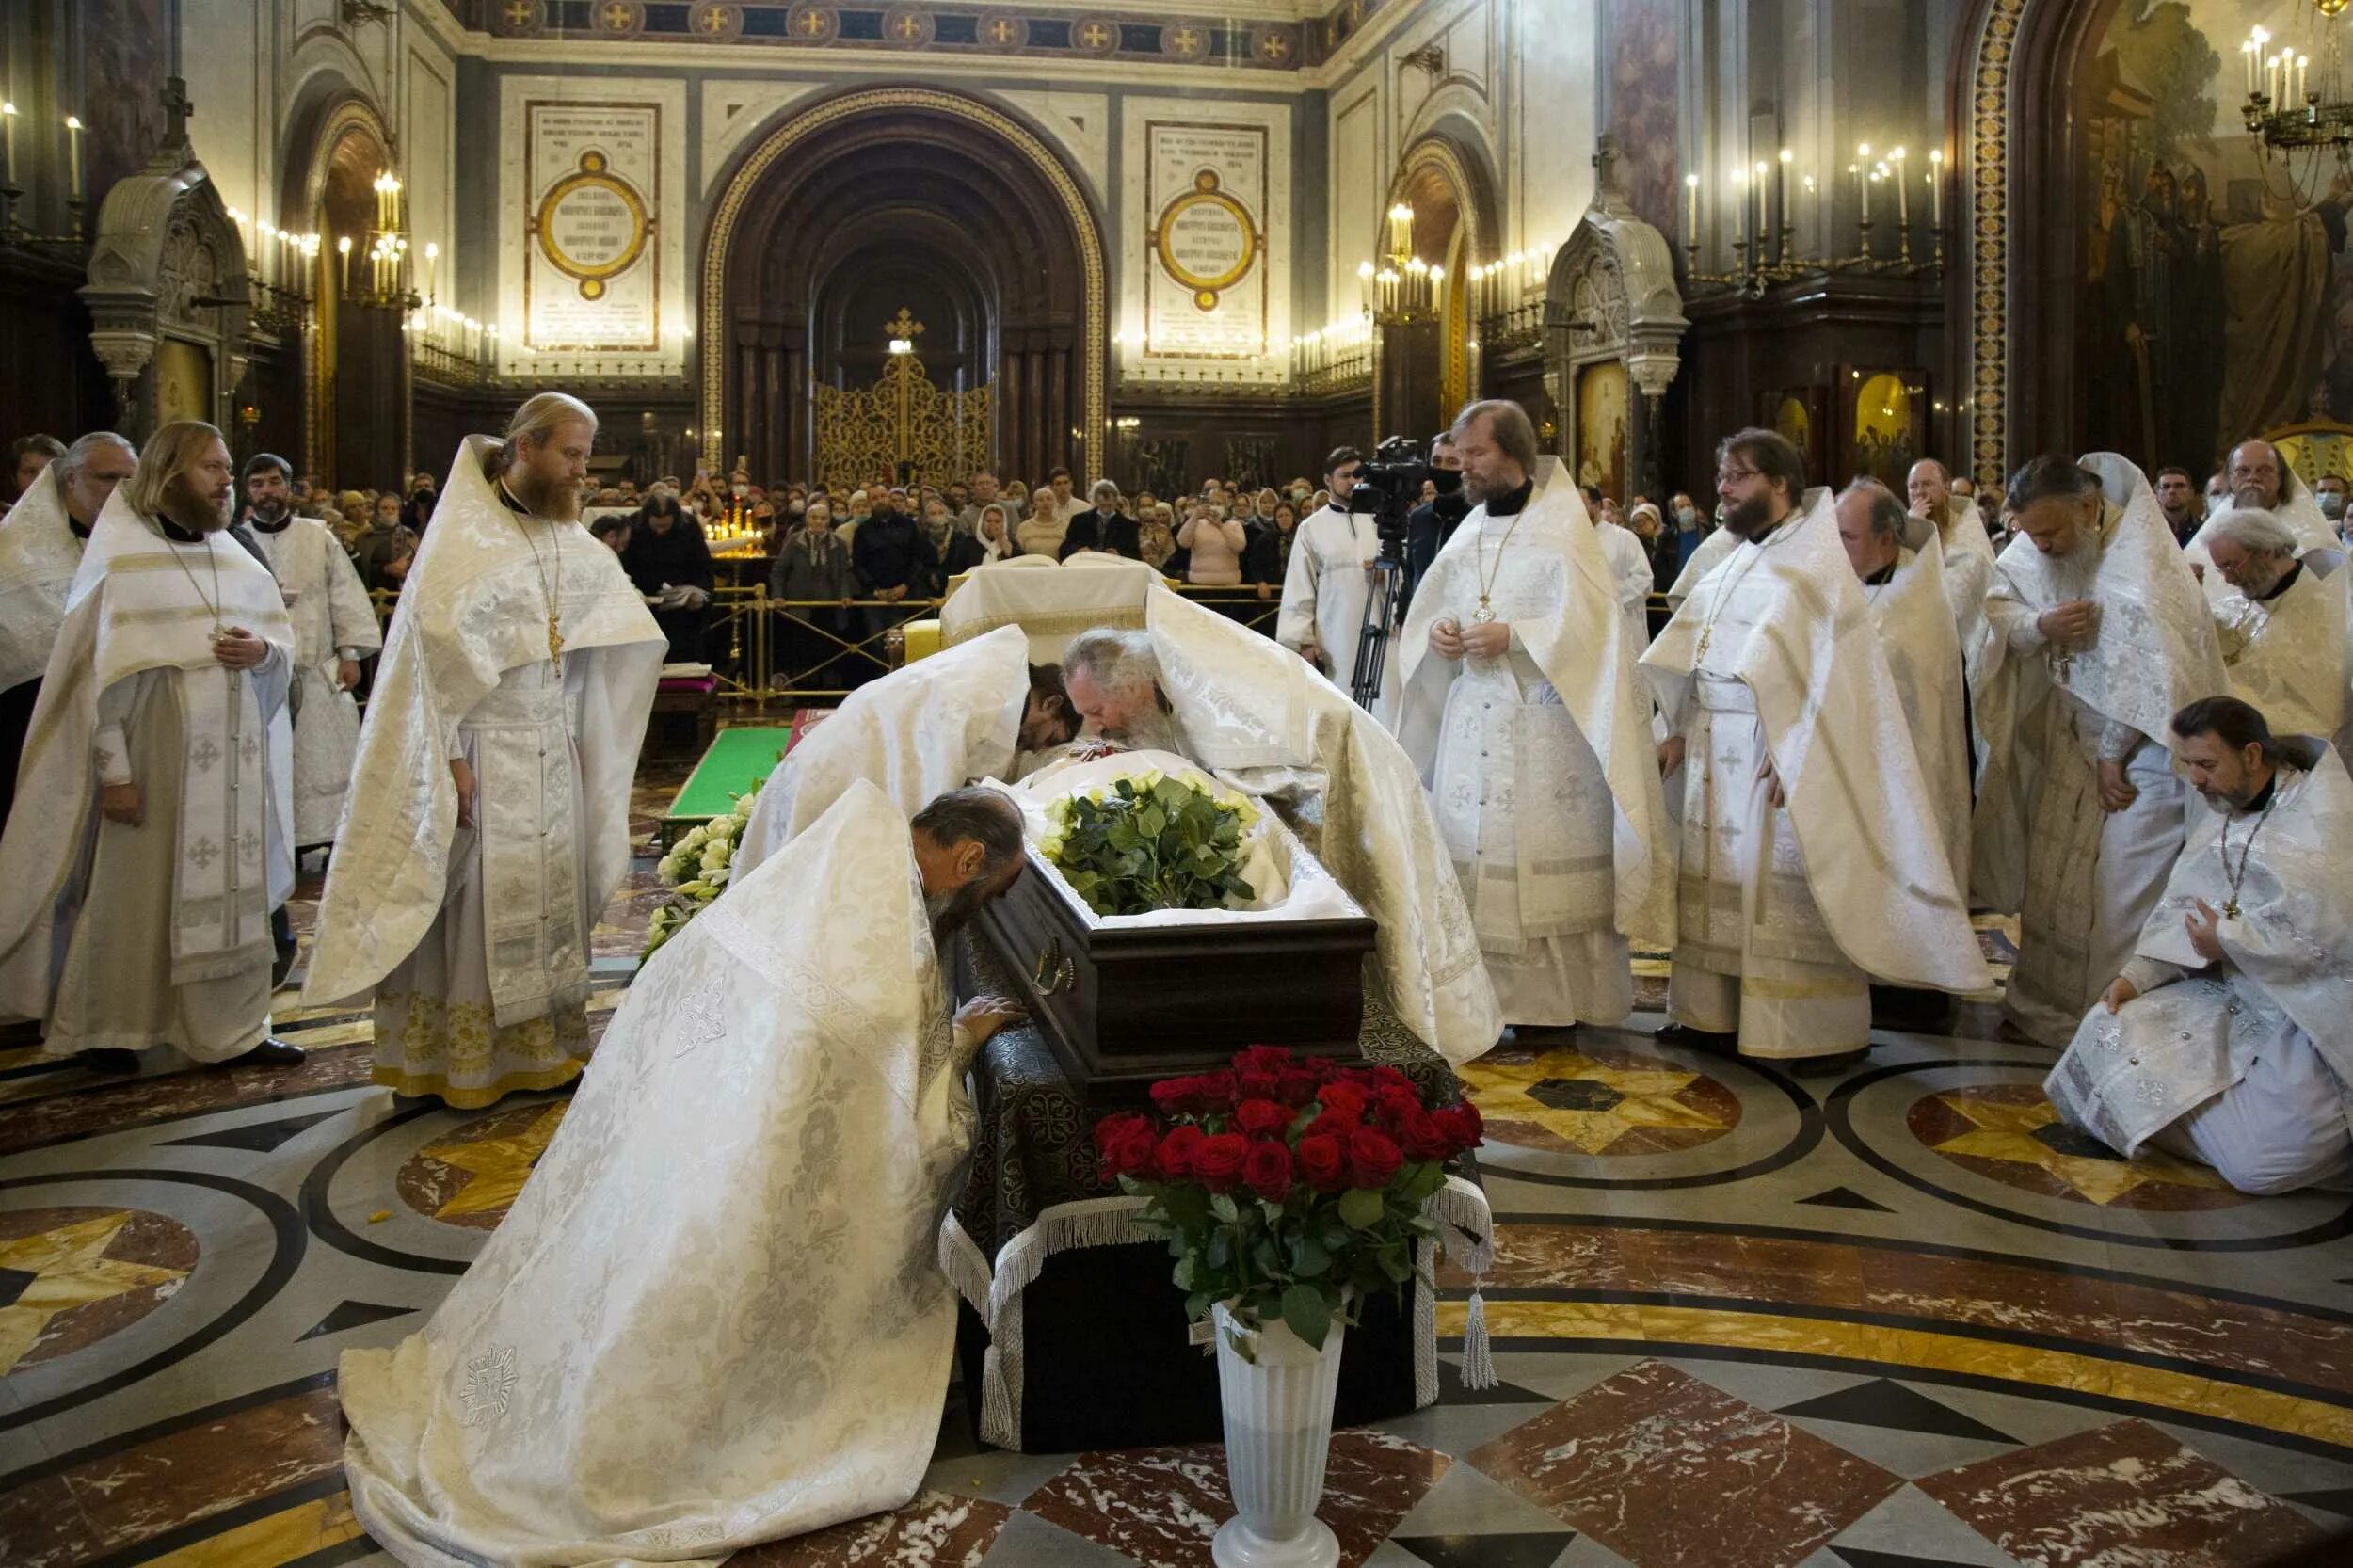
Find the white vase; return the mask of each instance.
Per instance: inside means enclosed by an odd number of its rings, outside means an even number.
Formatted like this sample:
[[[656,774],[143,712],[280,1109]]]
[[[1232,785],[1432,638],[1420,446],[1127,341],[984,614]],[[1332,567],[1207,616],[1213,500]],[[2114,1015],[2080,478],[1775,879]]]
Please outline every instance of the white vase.
[[[1340,1549],[1333,1530],[1315,1516],[1324,1482],[1343,1338],[1342,1325],[1334,1321],[1321,1352],[1309,1347],[1279,1320],[1257,1330],[1238,1323],[1223,1304],[1213,1307],[1229,1484],[1238,1515],[1218,1530],[1211,1550],[1216,1568],[1335,1568]],[[1251,1342],[1255,1361],[1246,1359],[1233,1342],[1238,1336]]]

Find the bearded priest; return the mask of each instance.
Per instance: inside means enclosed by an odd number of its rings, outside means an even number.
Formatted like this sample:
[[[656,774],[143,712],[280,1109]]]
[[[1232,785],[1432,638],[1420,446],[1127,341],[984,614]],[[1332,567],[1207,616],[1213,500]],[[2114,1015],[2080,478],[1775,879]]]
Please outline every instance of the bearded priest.
[[[305,996],[314,1002],[375,1000],[375,1080],[407,1096],[433,1096],[456,1108],[485,1107],[509,1092],[554,1087],[576,1077],[586,1055],[589,933],[629,864],[628,810],[633,773],[667,641],[613,553],[577,521],[596,415],[575,397],[547,392],[522,404],[503,439],[470,438],[461,448],[403,591],[362,725],[349,804],[327,880]]]
[[[931,1464],[953,1353],[957,1297],[937,1264],[937,1229],[969,1147],[973,1112],[961,1085],[976,1047],[1019,1014],[997,998],[977,999],[951,1020],[939,942],[1020,873],[1022,813],[1007,795],[986,788],[954,791],[908,818],[874,785],[858,782],[780,853],[704,911],[639,971],[534,1179],[424,1330],[392,1349],[347,1352],[338,1384],[350,1431],[344,1461],[354,1512],[376,1541],[408,1563],[713,1563],[734,1550],[903,1506]],[[445,499],[425,545],[427,556],[453,525]]]
[[[1684,792],[1678,920],[1663,1042],[1804,1062],[1801,1072],[1833,1072],[1860,1060],[1869,1048],[1870,982],[1965,993],[1990,984],[1938,828],[1888,662],[1840,541],[1828,491],[1804,489],[1801,456],[1778,433],[1748,428],[1720,446],[1718,488],[1739,547],[1698,586],[1642,659],[1671,732],[1657,748],[1660,773]]]
[[[2353,1157],[2353,1032],[2345,1001],[2353,983],[2353,786],[2340,759],[2316,738],[2278,736],[2256,708],[2227,696],[2195,702],[2172,717],[2170,728],[2191,784],[2208,804],[2140,934],[2136,951],[2088,1014],[2043,1089],[2064,1118],[2130,1158],[2149,1144],[2211,1166],[2233,1188],[2250,1193],[2285,1192],[2336,1176]]]
[[[360,661],[383,646],[376,616],[348,553],[320,521],[296,515],[292,506],[292,470],[284,458],[259,452],[244,465],[250,537],[279,584],[296,635],[292,693],[292,841],[296,854],[329,843],[335,838],[357,746],[360,718],[352,692],[360,679]]]
[[[2280,733],[2314,735],[2341,742],[2348,733],[2347,598],[2343,581],[2323,579],[2307,560],[2300,560],[2298,536],[2276,513],[2236,506],[2212,518],[2201,533],[2211,563],[2208,569],[2232,590],[2211,603],[2233,695],[2262,710]]]
[[[1986,607],[1993,636],[2004,640],[2008,656],[1980,690],[1977,716],[1987,745],[1973,833],[1974,892],[1982,904],[2020,916],[2023,937],[2003,1004],[2006,1025],[2040,1044],[2062,1048],[2103,988],[2125,965],[2184,841],[2185,795],[2167,740],[2171,716],[2194,700],[2231,689],[2207,604],[2141,471],[2111,453],[2081,460],[2052,455],[2029,460],[2012,478],[2007,499],[2020,533],[2001,554]]]
[[[0,823],[4,823],[12,803],[17,771],[42,675],[64,617],[67,594],[97,519],[116,486],[134,472],[137,454],[126,439],[109,430],[87,433],[43,469],[0,524]]]
[[[1636,667],[1641,647],[1621,612],[1616,573],[1577,489],[1552,457],[1539,459],[1533,424],[1517,403],[1489,400],[1465,407],[1452,430],[1468,496],[1476,504],[1423,577],[1402,635],[1398,738],[1431,790],[1437,824],[1463,889],[1504,1021],[1517,1028],[1623,1023],[1634,1005],[1629,939],[1663,946],[1672,928],[1674,864],[1654,756],[1648,694]]]
[[[49,656],[20,774],[20,796],[0,842],[0,1012],[45,1020],[44,1048],[50,1054],[89,1053],[106,1070],[136,1070],[138,1050],[166,1043],[198,1062],[299,1063],[301,1050],[267,1038],[273,950],[268,914],[292,886],[292,856],[271,799],[270,718],[286,701],[295,635],[270,574],[230,536],[234,474],[221,433],[199,422],[173,422],[158,429],[100,514],[66,599],[66,615]]]

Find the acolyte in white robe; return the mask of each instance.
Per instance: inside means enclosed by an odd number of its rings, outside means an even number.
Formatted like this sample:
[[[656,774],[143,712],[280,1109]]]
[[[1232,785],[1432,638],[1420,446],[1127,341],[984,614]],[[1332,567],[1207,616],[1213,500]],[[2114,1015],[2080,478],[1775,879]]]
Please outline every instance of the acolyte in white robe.
[[[2336,755],[2311,736],[2282,740],[2269,811],[2203,811],[2121,971],[2140,993],[2114,1014],[2095,1001],[2044,1087],[2063,1117],[2129,1157],[2151,1143],[2213,1166],[2233,1188],[2251,1192],[2281,1192],[2322,1181],[2343,1170],[2353,1152],[2353,1030],[2345,1005],[2353,991],[2353,782]],[[2189,945],[2184,923],[2201,900],[2217,913],[2223,961],[2210,964]]]
[[[1986,607],[1993,632],[2007,648],[1999,671],[1980,691],[1977,712],[1989,750],[1979,784],[1973,836],[1974,890],[1980,904],[2021,918],[2022,938],[2005,998],[2005,1017],[2031,1038],[2057,1048],[2065,1045],[2088,1008],[2125,963],[2183,844],[2185,788],[2172,767],[2170,716],[2191,701],[2230,690],[2214,627],[2199,588],[2141,472],[2123,457],[2095,453],[2083,463],[2102,475],[2107,498],[2094,536],[2071,557],[2045,556],[2023,535],[2003,551]],[[2066,655],[2050,649],[2036,622],[2056,605],[2083,598],[2101,606],[2095,641]],[[2104,812],[2097,793],[2097,765],[2119,761],[2138,795],[2122,812]]]
[[[1370,568],[1379,550],[1375,519],[1326,506],[1301,521],[1296,532],[1282,593],[1276,628],[1276,641],[1294,651],[1312,644],[1322,650],[1330,679],[1345,692],[1350,687],[1369,597]]]
[[[1612,576],[1617,603],[1633,639],[1637,656],[1649,641],[1646,604],[1654,585],[1654,568],[1641,536],[1625,526],[1606,520],[1593,525]]]
[[[1930,536],[1917,552],[1901,550],[1889,582],[1861,584],[1906,717],[1936,823],[1947,850],[1956,887],[1966,887],[1971,804],[1961,647],[1951,623],[1941,545]]]
[[[2262,710],[2275,735],[2306,734],[2337,740],[2346,733],[2353,708],[2348,699],[2347,576],[2322,579],[2308,566],[2298,565],[2294,579],[2268,599],[2255,601],[2234,588],[2214,604],[2218,639],[2231,681],[2231,694]]]
[[[1938,831],[1886,657],[1838,538],[1829,492],[1816,489],[1761,544],[1744,542],[1702,582],[1642,659],[1669,725],[1687,741],[1684,765],[1668,782],[1684,792],[1678,937],[1670,983],[1670,1017],[1701,1030],[1737,1032],[1743,1053],[1784,1058],[1837,1054],[1869,1044],[1869,980],[1965,993],[1990,984]],[[1779,772],[1787,804],[1772,808],[1763,772],[1768,757]]]
[[[293,711],[292,776],[292,839],[298,850],[331,842],[339,822],[357,748],[360,720],[356,699],[339,684],[337,664],[376,652],[383,644],[376,615],[350,557],[320,521],[290,515],[277,530],[253,520],[250,531],[279,584],[296,632],[294,680],[289,704]]]
[[[268,722],[285,699],[294,633],[270,575],[223,530],[183,545],[134,512],[120,489],[101,515],[70,591],[27,739],[17,805],[0,840],[0,1012],[46,1020],[44,1048],[54,1054],[169,1044],[198,1062],[226,1062],[266,1035],[272,949],[267,915],[292,884],[292,859],[271,805]],[[269,645],[266,659],[248,671],[229,671],[212,652],[216,628],[239,625]],[[99,805],[104,786],[137,783],[144,817],[136,825],[104,819]]]
[[[971,1140],[971,1112],[961,1084],[975,1042],[953,1032],[904,815],[874,787],[857,784],[776,858],[733,887],[655,955],[632,984],[559,1131],[513,1209],[424,1327],[392,1349],[346,1352],[338,1384],[350,1430],[344,1463],[355,1514],[376,1540],[408,1563],[712,1564],[735,1550],[896,1508],[915,1495],[930,1464],[953,1354],[956,1299],[937,1262],[936,1228]]]
[[[493,444],[477,437],[462,446],[400,600],[362,727],[349,805],[326,885],[305,998],[316,1002],[376,1000],[376,1082],[472,1109],[511,1092],[568,1082],[584,1061],[589,942],[595,919],[627,871],[629,793],[666,640],[613,554],[576,523],[551,523],[509,509],[481,466]],[[460,828],[450,759],[468,759],[476,783],[472,827]],[[550,656],[550,612],[563,638],[560,657]]]
[[[1514,1025],[1552,1027],[1622,1023],[1633,1006],[1629,937],[1658,946],[1671,933],[1673,863],[1649,723],[1650,698],[1635,666],[1641,645],[1624,616],[1623,583],[1604,551],[1610,526],[1595,527],[1556,459],[1545,458],[1524,511],[1493,517],[1483,504],[1470,513],[1425,574],[1401,638],[1398,738],[1430,786],[1439,830],[1469,905],[1481,953],[1505,1019]],[[1511,649],[1502,659],[1444,660],[1429,647],[1430,628],[1444,617],[1471,630],[1483,584],[1488,584],[1497,621],[1510,627]]]

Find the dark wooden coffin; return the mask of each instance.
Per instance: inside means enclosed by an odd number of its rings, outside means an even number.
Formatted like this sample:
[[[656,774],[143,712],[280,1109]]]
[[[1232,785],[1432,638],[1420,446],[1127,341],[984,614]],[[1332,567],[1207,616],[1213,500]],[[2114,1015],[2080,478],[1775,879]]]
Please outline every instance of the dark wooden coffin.
[[[1132,927],[1105,926],[1032,848],[1027,872],[1004,897],[984,907],[974,925],[1016,979],[1022,1000],[1075,1083],[1140,1082],[1222,1065],[1238,1049],[1257,1043],[1352,1059],[1360,1048],[1363,960],[1374,946],[1376,925],[1369,917]],[[1307,853],[1293,841],[1294,863]]]

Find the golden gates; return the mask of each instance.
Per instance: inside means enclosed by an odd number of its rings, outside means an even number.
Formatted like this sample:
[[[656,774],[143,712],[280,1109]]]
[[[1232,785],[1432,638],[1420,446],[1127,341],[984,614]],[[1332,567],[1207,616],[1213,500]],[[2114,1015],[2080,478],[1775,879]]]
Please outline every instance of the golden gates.
[[[813,389],[817,468],[819,479],[838,494],[880,472],[941,486],[988,465],[992,393],[988,385],[959,392],[941,390],[930,381],[913,344],[924,328],[904,306],[888,327],[893,347],[880,380],[871,387],[843,390],[819,383]]]

